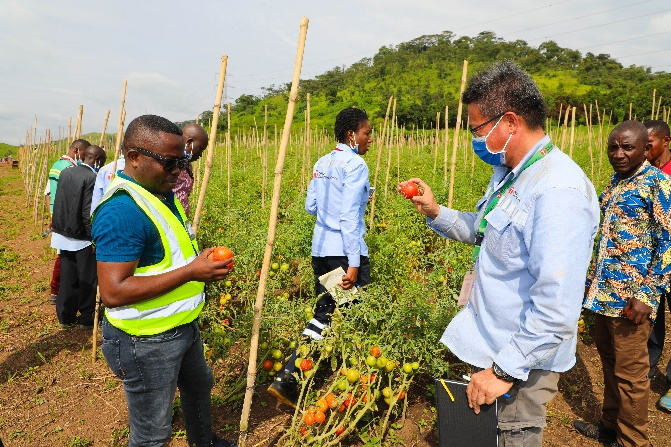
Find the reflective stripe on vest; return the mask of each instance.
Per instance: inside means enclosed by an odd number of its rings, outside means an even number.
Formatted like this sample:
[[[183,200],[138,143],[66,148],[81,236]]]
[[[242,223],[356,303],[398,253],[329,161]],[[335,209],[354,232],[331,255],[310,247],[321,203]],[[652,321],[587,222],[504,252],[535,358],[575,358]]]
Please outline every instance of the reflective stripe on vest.
[[[190,281],[160,296],[129,305],[105,309],[108,321],[115,327],[132,335],[154,335],[195,320],[198,316],[204,304],[204,282]],[[117,176],[111,182],[104,194],[101,204],[110,199],[119,189],[123,189],[154,224],[159,233],[164,253],[163,259],[154,265],[135,268],[134,276],[154,276],[171,271],[191,263],[197,256],[197,243],[179,220],[160,200],[140,186]],[[176,207],[183,222],[187,221],[180,202],[174,197]]]

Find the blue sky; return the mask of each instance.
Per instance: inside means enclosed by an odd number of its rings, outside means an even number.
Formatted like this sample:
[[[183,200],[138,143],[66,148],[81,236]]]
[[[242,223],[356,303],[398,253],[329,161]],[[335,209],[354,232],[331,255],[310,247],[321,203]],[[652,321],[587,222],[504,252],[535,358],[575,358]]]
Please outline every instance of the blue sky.
[[[59,127],[66,130],[69,117],[75,122],[80,103],[84,105],[83,133],[100,131],[107,110],[111,110],[109,131],[116,131],[123,80],[129,80],[126,101],[127,121],[143,113],[154,113],[176,121],[195,118],[198,113],[213,107],[221,55],[229,55],[225,96],[230,101],[243,94],[259,94],[262,87],[291,81],[301,15],[310,18],[302,75],[305,80],[339,65],[347,65],[375,54],[380,47],[447,30],[472,37],[482,31],[492,31],[505,40],[521,39],[536,47],[545,40],[554,40],[561,46],[588,52],[610,54],[626,66],[634,64],[652,67],[653,71],[671,71],[671,4],[666,0],[511,0],[504,3],[486,0],[472,2],[436,0],[285,1],[145,0],[118,0],[113,2],[96,0],[1,0],[0,5],[0,141],[12,144],[22,141],[36,114],[38,136],[48,128],[57,136]],[[667,96],[671,105],[671,92],[657,92]]]

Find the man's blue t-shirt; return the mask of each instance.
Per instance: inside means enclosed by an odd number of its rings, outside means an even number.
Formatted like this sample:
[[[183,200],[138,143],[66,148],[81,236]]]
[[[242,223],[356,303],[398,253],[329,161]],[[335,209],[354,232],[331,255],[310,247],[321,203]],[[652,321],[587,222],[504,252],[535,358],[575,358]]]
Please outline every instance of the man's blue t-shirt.
[[[106,262],[131,262],[139,259],[138,267],[153,265],[161,261],[165,255],[158,230],[149,218],[137,205],[127,192],[120,190],[111,198],[96,209],[92,227],[92,239],[96,249],[96,260]],[[181,222],[181,218],[174,204],[174,194],[171,192],[166,195],[166,206]],[[138,183],[134,180],[120,172],[119,176],[129,181]]]

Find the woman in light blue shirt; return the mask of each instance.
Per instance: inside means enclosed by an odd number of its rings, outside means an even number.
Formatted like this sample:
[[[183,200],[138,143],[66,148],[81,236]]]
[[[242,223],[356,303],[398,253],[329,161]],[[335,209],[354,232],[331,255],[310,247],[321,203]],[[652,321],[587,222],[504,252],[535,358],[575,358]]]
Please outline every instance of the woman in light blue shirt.
[[[362,157],[368,150],[372,129],[366,113],[361,109],[350,107],[343,110],[337,115],[335,125],[335,136],[338,143],[332,151],[319,159],[314,167],[311,181],[308,188],[305,207],[307,212],[317,217],[312,242],[312,265],[314,273],[316,294],[319,298],[312,318],[302,333],[303,338],[321,339],[321,332],[331,323],[331,316],[336,307],[334,299],[319,282],[318,277],[339,267],[345,271],[341,285],[343,289],[351,289],[354,285],[363,286],[370,283],[370,266],[367,246],[364,240],[365,228],[364,216],[367,203],[372,193],[368,177],[369,170]],[[295,352],[267,391],[283,403],[295,407],[298,396],[296,379],[291,375],[295,370]]]

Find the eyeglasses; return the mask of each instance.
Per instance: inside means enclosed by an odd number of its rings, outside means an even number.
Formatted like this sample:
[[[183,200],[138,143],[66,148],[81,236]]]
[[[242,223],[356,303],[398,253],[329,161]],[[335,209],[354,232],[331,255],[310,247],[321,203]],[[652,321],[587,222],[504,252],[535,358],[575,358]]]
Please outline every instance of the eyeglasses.
[[[470,131],[473,136],[478,137],[476,133],[477,131],[486,125],[500,118],[505,115],[505,112],[504,112],[479,125],[475,127],[471,128],[469,128]]]
[[[165,171],[170,172],[174,171],[177,167],[181,170],[185,170],[189,165],[191,161],[189,158],[166,158],[147,150],[140,148],[131,148],[127,150],[136,150],[142,154],[159,161],[162,165]]]

